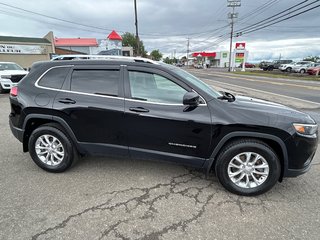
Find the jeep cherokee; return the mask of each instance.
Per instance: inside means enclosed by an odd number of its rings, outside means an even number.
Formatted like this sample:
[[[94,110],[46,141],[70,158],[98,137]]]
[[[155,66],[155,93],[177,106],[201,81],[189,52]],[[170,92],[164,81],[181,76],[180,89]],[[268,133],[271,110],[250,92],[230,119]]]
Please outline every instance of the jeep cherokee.
[[[24,152],[29,152],[34,162],[41,168],[50,172],[62,172],[69,168],[79,155],[111,155],[136,158],[155,159],[178,163],[204,169],[208,173],[213,170],[222,185],[231,192],[242,195],[258,195],[271,189],[277,181],[281,181],[283,177],[292,177],[300,175],[309,169],[318,144],[318,125],[309,115],[282,105],[248,97],[236,96],[229,93],[216,91],[189,73],[173,66],[140,58],[106,57],[105,59],[56,61],[34,63],[29,74],[15,87],[11,89],[10,99],[11,103],[10,126],[15,137],[22,142]]]

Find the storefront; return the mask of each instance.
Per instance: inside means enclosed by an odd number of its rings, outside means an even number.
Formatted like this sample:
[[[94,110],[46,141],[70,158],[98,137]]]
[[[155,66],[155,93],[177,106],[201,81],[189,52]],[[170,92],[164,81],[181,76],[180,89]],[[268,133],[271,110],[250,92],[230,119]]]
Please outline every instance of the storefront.
[[[53,34],[54,33],[50,32],[42,38],[19,37],[9,36],[0,36],[0,62],[14,62],[25,68],[29,68],[34,62],[39,61],[43,61],[50,60],[52,55],[55,51],[53,41]]]
[[[229,52],[225,52],[196,52],[192,53],[192,56],[194,60],[194,63],[197,64],[204,65],[204,64],[208,67],[228,67],[229,65]]]

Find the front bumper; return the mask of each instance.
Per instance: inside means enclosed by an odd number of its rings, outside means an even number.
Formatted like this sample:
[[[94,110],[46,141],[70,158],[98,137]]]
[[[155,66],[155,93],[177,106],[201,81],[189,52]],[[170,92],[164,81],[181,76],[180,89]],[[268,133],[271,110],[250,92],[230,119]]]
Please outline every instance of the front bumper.
[[[0,83],[2,88],[8,90],[10,90],[12,87],[17,86],[18,83],[13,83],[11,80],[7,79],[9,80],[5,79],[6,80],[2,79],[1,78]]]
[[[288,139],[287,139],[285,143],[288,151],[288,165],[287,169],[285,169],[284,173],[284,177],[295,177],[305,173],[311,168],[311,164],[317,150],[318,144],[318,134],[314,137],[305,137],[295,134]]]
[[[25,131],[21,129],[14,126],[13,125],[12,121],[10,119],[9,122],[10,128],[14,136],[21,142],[23,142],[24,132]]]

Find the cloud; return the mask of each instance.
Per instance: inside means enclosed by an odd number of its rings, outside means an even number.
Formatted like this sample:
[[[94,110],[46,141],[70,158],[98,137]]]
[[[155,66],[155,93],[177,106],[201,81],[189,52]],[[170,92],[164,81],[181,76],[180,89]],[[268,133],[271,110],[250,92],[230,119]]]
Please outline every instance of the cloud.
[[[160,1],[152,0],[137,0],[140,38],[144,41],[146,48],[149,52],[157,48],[166,55],[170,55],[175,51],[178,57],[186,54],[187,46],[187,38],[190,37],[190,50],[195,51],[213,51],[228,50],[228,36],[230,29],[226,14],[231,10],[226,7],[226,1],[199,0],[164,0]],[[91,28],[59,21],[39,16],[6,6],[1,5],[0,20],[3,24],[0,30],[0,35],[7,35],[37,37],[42,37],[49,31],[53,31],[56,37],[86,37],[105,38],[113,28],[120,33],[127,31],[135,33],[133,0],[97,0],[93,1],[79,0],[66,0],[44,1],[29,0],[27,5],[24,0],[3,0],[4,3],[37,12],[46,15],[69,20],[80,24],[92,26]],[[235,41],[247,41],[250,54],[250,61],[278,58],[280,54],[285,58],[301,58],[308,55],[319,55],[319,48],[318,44],[320,37],[319,25],[320,19],[319,8],[300,16],[255,32],[236,38]],[[235,24],[235,31],[248,27],[300,2],[296,0],[274,0],[270,1],[260,0],[242,0],[242,6],[236,9],[239,14],[239,18]],[[220,35],[225,36],[225,41],[220,43]]]

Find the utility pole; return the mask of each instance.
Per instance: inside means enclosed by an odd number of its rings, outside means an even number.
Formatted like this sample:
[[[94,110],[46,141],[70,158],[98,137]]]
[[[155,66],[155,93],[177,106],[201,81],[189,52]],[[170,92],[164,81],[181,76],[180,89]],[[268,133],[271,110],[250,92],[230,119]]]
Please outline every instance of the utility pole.
[[[188,58],[189,54],[189,38],[187,38],[187,57],[186,55],[187,61],[187,68],[189,68],[189,56]]]
[[[228,14],[228,18],[231,19],[231,25],[230,40],[229,57],[229,67],[228,71],[231,72],[232,65],[232,43],[233,39],[234,23],[234,19],[238,17],[238,13],[235,13],[235,7],[240,7],[241,5],[241,0],[227,0],[228,2],[228,7],[232,7],[232,12]]]
[[[140,54],[140,43],[138,31],[138,24],[137,11],[137,7],[136,0],[134,0],[134,4],[135,16],[135,23],[136,33],[137,49],[137,56],[141,55]]]

